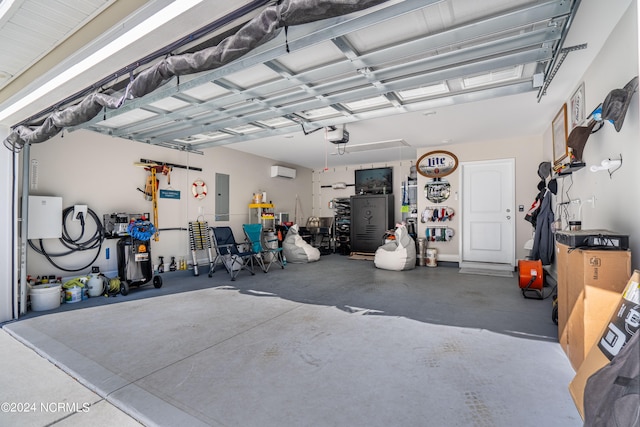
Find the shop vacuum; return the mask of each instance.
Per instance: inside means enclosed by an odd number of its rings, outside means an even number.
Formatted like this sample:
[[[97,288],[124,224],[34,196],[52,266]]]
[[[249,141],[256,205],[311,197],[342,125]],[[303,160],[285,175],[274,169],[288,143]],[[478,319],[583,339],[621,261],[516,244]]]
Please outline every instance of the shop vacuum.
[[[117,252],[118,274],[121,280],[120,293],[123,295],[128,295],[130,287],[138,287],[146,284],[152,281],[155,288],[162,288],[162,278],[159,276],[153,276],[153,270],[150,246],[150,242],[151,238],[156,232],[154,225],[143,216],[143,217],[130,221],[127,228],[128,236],[124,236],[119,239],[117,243]]]

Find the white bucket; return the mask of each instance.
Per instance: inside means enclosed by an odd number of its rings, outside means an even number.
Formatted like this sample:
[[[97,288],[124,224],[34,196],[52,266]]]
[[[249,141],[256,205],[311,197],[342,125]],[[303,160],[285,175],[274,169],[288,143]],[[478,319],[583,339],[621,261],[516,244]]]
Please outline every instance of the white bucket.
[[[57,285],[44,284],[42,285],[36,285],[30,288],[31,311],[42,311],[51,310],[59,307],[61,300],[61,285],[57,284]]]
[[[437,249],[433,248],[427,248],[426,251],[426,265],[429,267],[437,267]]]
[[[69,288],[65,289],[65,303],[73,303],[81,301],[82,295],[82,291],[83,287],[76,286]]]

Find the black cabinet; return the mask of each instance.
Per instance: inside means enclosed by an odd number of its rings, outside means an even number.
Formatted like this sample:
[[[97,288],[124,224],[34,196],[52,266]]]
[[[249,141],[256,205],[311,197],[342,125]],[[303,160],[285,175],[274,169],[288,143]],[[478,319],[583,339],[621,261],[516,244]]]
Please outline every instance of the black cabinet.
[[[351,252],[374,253],[379,246],[383,243],[384,236],[387,231],[394,228],[395,223],[394,216],[394,199],[392,194],[384,195],[356,195],[350,197],[351,205]]]

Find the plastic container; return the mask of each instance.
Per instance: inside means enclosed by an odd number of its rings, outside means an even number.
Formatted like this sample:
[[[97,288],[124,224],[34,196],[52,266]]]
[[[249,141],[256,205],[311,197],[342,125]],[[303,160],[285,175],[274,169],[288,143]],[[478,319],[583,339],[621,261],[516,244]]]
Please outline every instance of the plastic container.
[[[74,303],[78,302],[82,300],[82,291],[83,287],[76,286],[69,288],[65,289],[65,303]]]
[[[426,265],[429,267],[437,267],[437,249],[433,248],[427,248],[426,251]]]
[[[104,283],[102,277],[97,274],[92,273],[87,283],[88,293],[88,297],[96,297],[101,296],[104,292]]]
[[[29,292],[31,303],[31,311],[43,311],[55,309],[60,306],[61,298],[61,284],[44,284],[42,285],[36,285],[32,286]]]

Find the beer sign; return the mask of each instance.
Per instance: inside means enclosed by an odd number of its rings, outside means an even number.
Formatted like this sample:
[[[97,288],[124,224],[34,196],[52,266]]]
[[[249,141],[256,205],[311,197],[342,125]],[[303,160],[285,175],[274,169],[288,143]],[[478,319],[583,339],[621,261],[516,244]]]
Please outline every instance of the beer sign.
[[[417,162],[417,171],[422,175],[429,178],[440,178],[448,175],[455,171],[458,165],[458,159],[453,153],[446,151],[439,150],[437,151],[432,151],[425,154],[420,157]]]

